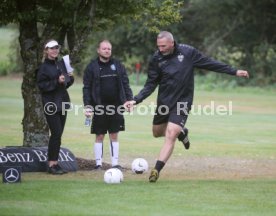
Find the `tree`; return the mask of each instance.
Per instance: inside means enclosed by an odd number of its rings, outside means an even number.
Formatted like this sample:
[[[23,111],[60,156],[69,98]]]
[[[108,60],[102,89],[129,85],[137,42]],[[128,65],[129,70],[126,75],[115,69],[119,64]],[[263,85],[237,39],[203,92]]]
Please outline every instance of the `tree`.
[[[24,65],[23,80],[21,89],[24,102],[24,114],[22,122],[24,135],[23,146],[43,146],[48,144],[48,128],[44,117],[40,94],[36,84],[36,70],[41,62],[43,46],[43,42],[47,39],[55,37],[62,46],[67,40],[70,55],[73,64],[81,61],[82,53],[85,49],[87,39],[93,29],[94,31],[112,26],[118,22],[118,20],[127,22],[128,20],[149,18],[153,13],[158,18],[147,19],[146,26],[157,29],[162,23],[171,22],[176,19],[180,19],[179,12],[179,4],[171,0],[149,0],[145,1],[127,0],[47,0],[3,0],[0,5],[1,24],[16,23],[19,29],[19,40],[21,51],[21,55]],[[162,17],[158,17],[159,13]]]
[[[243,1],[235,0],[190,0],[188,4],[182,10],[183,22],[174,26],[177,38],[192,44],[201,49],[206,53],[225,61],[235,60],[235,64],[242,66],[250,71],[251,79],[259,85],[273,83],[276,81],[275,64],[276,60],[275,58],[276,54],[275,50],[276,42],[276,15],[275,17],[276,4],[276,0],[264,0],[260,1],[252,0]],[[240,83],[245,80],[239,80]]]

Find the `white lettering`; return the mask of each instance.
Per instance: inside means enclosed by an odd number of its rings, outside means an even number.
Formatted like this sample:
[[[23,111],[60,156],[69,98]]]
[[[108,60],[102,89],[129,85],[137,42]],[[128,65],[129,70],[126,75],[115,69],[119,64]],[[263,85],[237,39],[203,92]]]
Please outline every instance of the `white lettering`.
[[[121,105],[117,107],[117,113],[121,115],[125,115],[123,114],[128,112],[125,112],[125,109],[123,105]]]
[[[73,104],[70,103],[72,102],[62,102],[62,115],[65,115],[65,112],[68,111],[72,111],[73,110],[72,106],[73,108]],[[66,109],[66,107],[69,107],[69,109]]]
[[[0,151],[0,162],[2,163],[6,163],[8,160],[4,155],[2,151]]]
[[[74,114],[77,115],[78,115],[79,111],[79,109],[83,107],[82,105],[76,105],[74,106],[75,110]]]
[[[99,105],[95,106],[95,113],[98,115],[103,115],[104,113],[104,106],[102,105]]]
[[[75,161],[69,156],[69,152],[65,152],[61,149],[59,154],[60,160],[61,161]]]
[[[13,159],[16,157],[11,153],[7,153],[6,155],[7,159],[11,162],[16,162],[16,159]],[[22,162],[20,160],[17,162]]]
[[[188,111],[188,102],[177,102],[177,115],[182,115],[180,114],[188,115],[189,114]]]
[[[106,115],[114,115],[115,113],[115,106],[113,105],[108,105],[106,108]]]
[[[37,156],[38,157],[40,162],[44,162],[47,161],[47,156],[43,154],[43,152],[39,150],[33,150],[33,151]]]
[[[203,112],[204,114],[210,116],[208,115],[213,116],[214,114],[215,106],[214,105],[214,101],[211,101],[211,105],[207,105],[203,107]],[[209,113],[208,111],[209,109]]]
[[[27,161],[28,162],[33,162],[34,161],[33,158],[29,157],[31,156],[30,153],[22,153],[26,155]]]
[[[169,107],[165,105],[162,105],[158,107],[158,111],[157,112],[161,115],[167,115],[169,112]]]
[[[229,109],[229,114],[231,117],[233,109],[233,108],[232,104],[233,106],[232,101],[229,101],[228,105],[229,105],[228,111]]]

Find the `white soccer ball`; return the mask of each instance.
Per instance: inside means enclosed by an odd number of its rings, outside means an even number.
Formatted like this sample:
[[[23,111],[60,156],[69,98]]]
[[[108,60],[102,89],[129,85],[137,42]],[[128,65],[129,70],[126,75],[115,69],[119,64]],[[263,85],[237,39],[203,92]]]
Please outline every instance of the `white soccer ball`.
[[[106,171],[104,174],[104,182],[108,184],[117,184],[122,182],[123,180],[123,174],[120,169],[115,168],[111,168],[107,170]]]
[[[133,160],[132,165],[132,169],[133,173],[140,174],[141,174],[148,171],[148,163],[145,159],[141,158],[137,158]]]

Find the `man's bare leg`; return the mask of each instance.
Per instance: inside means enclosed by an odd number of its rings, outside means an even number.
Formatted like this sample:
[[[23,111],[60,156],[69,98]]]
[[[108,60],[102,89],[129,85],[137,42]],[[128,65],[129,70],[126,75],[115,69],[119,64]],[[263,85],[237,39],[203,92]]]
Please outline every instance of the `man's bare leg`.
[[[179,134],[182,129],[183,128],[178,125],[170,122],[166,125],[165,136],[165,141],[163,147],[162,147],[157,161],[154,169],[151,171],[149,179],[150,182],[156,182],[159,176],[159,173],[162,169],[170,157],[173,151],[175,143],[175,141]],[[164,128],[164,125],[158,125],[161,127],[157,127],[154,124],[155,128],[153,128],[153,133],[155,133],[156,137],[162,136],[162,132]]]

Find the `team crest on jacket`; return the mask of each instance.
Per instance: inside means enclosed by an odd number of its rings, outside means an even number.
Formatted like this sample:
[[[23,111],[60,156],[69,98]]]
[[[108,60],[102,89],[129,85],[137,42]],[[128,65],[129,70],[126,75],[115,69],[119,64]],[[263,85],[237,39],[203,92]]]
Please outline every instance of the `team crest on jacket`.
[[[113,64],[110,66],[111,70],[115,71],[116,70],[116,66]]]
[[[184,55],[180,54],[179,53],[178,58],[179,62],[182,62],[184,58]]]

